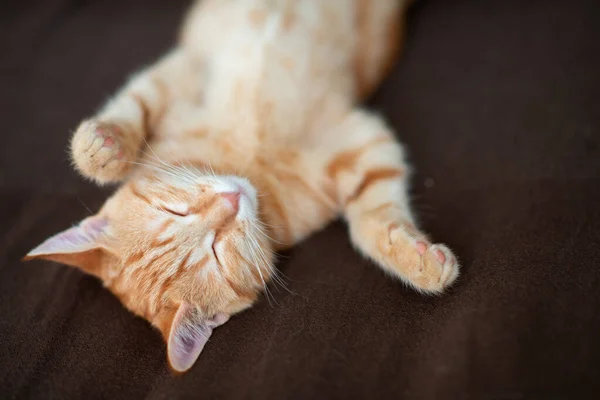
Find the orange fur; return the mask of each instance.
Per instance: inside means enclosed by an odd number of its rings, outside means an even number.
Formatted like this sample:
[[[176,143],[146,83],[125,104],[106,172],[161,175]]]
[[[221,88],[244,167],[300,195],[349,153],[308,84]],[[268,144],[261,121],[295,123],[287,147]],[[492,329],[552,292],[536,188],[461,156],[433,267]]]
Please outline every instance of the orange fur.
[[[349,222],[351,238],[358,249],[387,271],[422,291],[440,292],[458,276],[458,262],[444,245],[432,245],[414,226],[406,192],[408,173],[401,147],[388,127],[377,117],[356,107],[356,103],[379,84],[397,51],[406,1],[396,0],[234,0],[207,0],[197,3],[188,14],[179,45],[159,62],[134,76],[101,111],[78,127],[71,144],[74,165],[83,175],[99,183],[125,181],[94,218],[64,236],[56,236],[30,253],[28,258],[44,258],[73,265],[99,277],[127,308],[150,321],[161,331],[170,346],[185,346],[185,335],[200,338],[193,330],[193,322],[209,333],[230,316],[251,306],[272,279],[277,279],[273,252],[296,243],[342,214]],[[190,368],[189,360],[176,351],[168,353],[175,370]]]

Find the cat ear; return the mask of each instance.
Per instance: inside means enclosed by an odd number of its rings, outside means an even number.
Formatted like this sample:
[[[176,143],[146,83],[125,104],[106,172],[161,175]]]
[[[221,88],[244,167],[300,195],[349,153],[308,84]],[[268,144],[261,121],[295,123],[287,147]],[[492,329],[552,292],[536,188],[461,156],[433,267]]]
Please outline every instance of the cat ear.
[[[94,216],[85,219],[78,225],[57,234],[51,237],[29,252],[23,259],[25,261],[36,259],[43,259],[61,263],[79,268],[85,272],[98,276],[100,266],[103,257],[105,253],[103,249],[102,241],[109,225],[107,218],[98,216]]]
[[[222,312],[208,319],[201,316],[196,308],[186,303],[182,303],[179,308],[173,320],[168,340],[168,357],[171,367],[178,372],[184,372],[191,368],[197,359],[211,335],[214,328],[224,324],[230,317]]]

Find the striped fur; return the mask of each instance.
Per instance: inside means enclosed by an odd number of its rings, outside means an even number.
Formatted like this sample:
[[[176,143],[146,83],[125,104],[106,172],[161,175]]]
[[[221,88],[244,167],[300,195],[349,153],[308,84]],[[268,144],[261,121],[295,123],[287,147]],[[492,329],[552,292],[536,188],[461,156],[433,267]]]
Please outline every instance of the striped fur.
[[[351,239],[358,250],[386,271],[423,292],[440,292],[458,276],[458,262],[448,247],[432,244],[415,226],[407,195],[409,167],[405,164],[402,147],[382,119],[357,107],[358,101],[377,87],[395,56],[402,39],[403,15],[408,1],[398,0],[203,0],[192,7],[183,26],[180,44],[155,64],[137,73],[97,114],[81,124],[72,139],[71,148],[75,167],[85,176],[101,184],[124,181],[97,215],[110,223],[93,251],[79,254],[77,260],[61,257],[59,261],[78,266],[100,277],[130,310],[152,322],[169,339],[178,308],[197,318],[234,314],[250,307],[271,280],[277,280],[273,252],[293,245],[341,215],[348,221]],[[242,193],[237,214],[228,206],[226,193]],[[31,256],[56,259],[57,255],[35,253]]]

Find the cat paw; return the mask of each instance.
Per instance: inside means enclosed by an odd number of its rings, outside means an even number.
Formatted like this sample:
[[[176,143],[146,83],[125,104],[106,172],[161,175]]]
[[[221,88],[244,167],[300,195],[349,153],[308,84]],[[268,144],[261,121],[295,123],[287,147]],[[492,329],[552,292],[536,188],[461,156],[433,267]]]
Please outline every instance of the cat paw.
[[[459,274],[459,265],[457,259],[449,248],[442,244],[432,244],[415,234],[413,229],[406,229],[400,226],[392,225],[388,235],[388,243],[383,247],[384,255],[383,259],[388,268],[397,273],[402,279],[419,291],[431,293],[440,293],[454,282]]]
[[[455,256],[449,248],[442,244],[430,244],[418,240],[415,244],[415,248],[421,257],[421,261],[418,271],[413,278],[416,286],[425,290],[435,292],[440,292],[453,283],[459,275],[459,266]]]
[[[77,169],[85,176],[96,181],[101,184],[119,181],[124,178],[130,165],[128,161],[132,160],[133,156],[132,152],[122,144],[123,134],[123,130],[119,125],[92,120],[88,120],[81,123],[73,137],[71,144],[72,158]]]

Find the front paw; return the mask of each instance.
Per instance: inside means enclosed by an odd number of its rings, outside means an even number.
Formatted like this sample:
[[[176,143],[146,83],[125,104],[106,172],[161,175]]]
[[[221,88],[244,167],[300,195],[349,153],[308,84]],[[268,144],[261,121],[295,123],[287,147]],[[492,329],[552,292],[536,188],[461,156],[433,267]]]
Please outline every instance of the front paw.
[[[83,175],[101,184],[119,181],[124,178],[131,164],[129,163],[133,158],[133,152],[123,144],[123,128],[116,124],[92,120],[88,120],[81,123],[73,137],[71,143],[72,158],[75,166]]]

